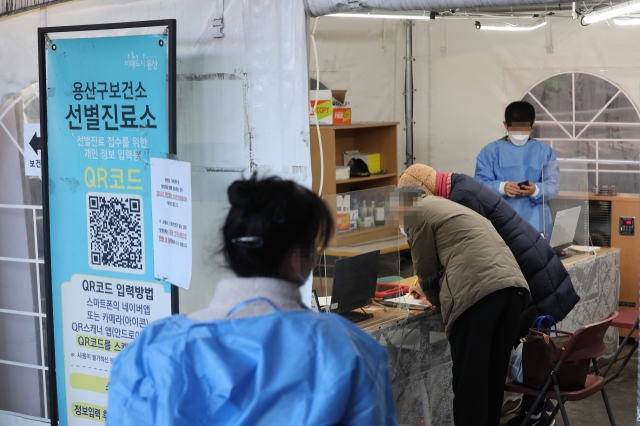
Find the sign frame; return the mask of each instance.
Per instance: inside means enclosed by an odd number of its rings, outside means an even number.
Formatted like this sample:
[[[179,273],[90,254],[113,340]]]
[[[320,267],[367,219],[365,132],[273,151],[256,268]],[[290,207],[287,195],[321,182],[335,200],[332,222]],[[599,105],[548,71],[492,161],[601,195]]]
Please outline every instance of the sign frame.
[[[48,34],[55,33],[81,33],[93,31],[161,27],[165,27],[168,32],[167,61],[167,110],[168,154],[177,155],[176,88],[176,19],[155,20],[72,26],[44,27],[38,28],[38,54],[40,109],[40,136],[42,140],[41,157],[43,220],[45,284],[47,322],[48,390],[49,415],[51,424],[59,424],[56,366],[54,324],[53,288],[51,266],[51,254],[49,198],[48,136],[47,127],[48,114],[47,89],[47,54]],[[175,285],[171,285],[171,314],[179,313],[179,290]]]

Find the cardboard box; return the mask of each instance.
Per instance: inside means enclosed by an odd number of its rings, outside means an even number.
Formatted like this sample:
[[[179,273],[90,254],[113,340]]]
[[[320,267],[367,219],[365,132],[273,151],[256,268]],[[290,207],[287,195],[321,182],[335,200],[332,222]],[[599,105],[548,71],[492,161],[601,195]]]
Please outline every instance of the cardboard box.
[[[347,106],[345,99],[347,90],[318,90],[320,91],[311,90],[309,96],[311,109],[315,108],[319,124],[324,125],[330,125],[351,124],[351,108]],[[316,120],[312,110],[310,111],[310,124],[315,126]],[[318,94],[318,102],[317,106],[315,105],[316,93]]]
[[[320,91],[311,90],[309,95],[311,111],[310,112],[310,124],[315,126],[317,117],[319,124],[329,125],[333,124],[333,111],[332,90],[318,90]],[[318,100],[317,107],[315,102],[316,98],[316,92],[318,92]],[[313,113],[313,108],[315,107],[316,117]]]
[[[336,195],[337,219],[337,231],[340,232],[350,231],[350,194],[344,195]]]
[[[337,231],[340,232],[350,231],[351,230],[350,223],[350,213],[348,212],[346,213],[337,213]]]
[[[347,124],[351,124],[351,108],[339,107],[333,107],[333,124],[336,125]]]
[[[358,158],[363,160],[367,165],[370,173],[374,174],[380,172],[381,168],[380,157],[380,153],[367,153],[361,152],[357,150],[352,150],[348,151],[343,151],[343,164],[346,166],[352,158]]]

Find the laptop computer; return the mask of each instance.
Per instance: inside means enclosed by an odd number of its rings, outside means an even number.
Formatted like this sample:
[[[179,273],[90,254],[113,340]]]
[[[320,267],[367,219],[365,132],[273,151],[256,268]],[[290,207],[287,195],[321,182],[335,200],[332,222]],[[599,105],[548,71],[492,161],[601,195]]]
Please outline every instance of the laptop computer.
[[[356,256],[338,259],[335,264],[332,294],[328,297],[318,297],[318,304],[321,310],[340,314],[355,323],[372,317],[374,315],[361,312],[352,312],[354,310],[368,305],[375,294],[380,254],[379,250]]]
[[[556,214],[553,229],[549,243],[552,248],[557,254],[561,253],[564,249],[572,245],[575,235],[581,211],[581,206],[559,211]]]

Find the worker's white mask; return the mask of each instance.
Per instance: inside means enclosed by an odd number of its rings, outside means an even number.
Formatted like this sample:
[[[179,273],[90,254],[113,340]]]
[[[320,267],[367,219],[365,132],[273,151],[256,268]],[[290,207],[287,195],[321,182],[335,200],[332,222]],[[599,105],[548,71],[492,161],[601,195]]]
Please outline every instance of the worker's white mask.
[[[401,233],[405,236],[407,236],[407,235],[403,227],[401,227],[399,228]]]
[[[529,139],[530,137],[530,132],[514,131],[508,131],[508,135],[509,139],[514,145],[519,147],[525,145]]]

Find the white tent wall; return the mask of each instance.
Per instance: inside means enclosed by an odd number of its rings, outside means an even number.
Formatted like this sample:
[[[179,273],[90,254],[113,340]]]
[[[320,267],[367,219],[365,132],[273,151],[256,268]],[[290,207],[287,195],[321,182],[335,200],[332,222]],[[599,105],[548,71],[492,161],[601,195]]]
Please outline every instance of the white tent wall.
[[[640,107],[640,53],[633,47],[640,34],[640,27],[620,27],[602,22],[583,28],[578,21],[567,19],[550,20],[546,27],[527,32],[477,31],[472,20],[451,20],[437,19],[433,21],[414,21],[413,43],[415,92],[414,103],[414,152],[417,162],[427,163],[439,170],[473,174],[475,169],[475,159],[482,147],[506,134],[502,123],[506,104],[518,100],[536,83],[552,75],[569,71],[589,72],[610,80],[623,90],[636,105]],[[404,135],[402,128],[404,113],[402,98],[404,83],[404,26],[402,21],[393,20],[322,17],[316,31],[320,68],[320,81],[327,80],[331,88],[349,88],[347,96],[354,106],[353,117],[359,121],[400,121],[399,143],[400,163],[404,163]],[[350,80],[349,87],[333,86],[332,75]],[[383,40],[392,41],[383,52]]]
[[[0,19],[0,51],[5,59],[0,70],[0,101],[8,99],[12,94],[37,81],[37,26],[57,26],[174,18],[178,21],[177,57],[178,91],[178,152],[180,159],[192,162],[194,202],[194,270],[192,289],[188,292],[181,292],[181,311],[190,312],[208,303],[217,279],[226,273],[213,259],[220,243],[219,229],[227,208],[226,189],[231,181],[252,170],[292,178],[310,187],[311,183],[309,145],[306,45],[294,42],[305,38],[305,18],[302,3],[279,0],[261,1],[259,5],[247,0],[229,0],[225,2],[223,39],[212,39],[212,24],[217,3],[205,0],[190,1],[188,7],[181,1],[145,0],[119,0],[111,1],[86,0],[67,3]]]
[[[346,98],[352,109],[352,122],[391,121],[399,121],[398,142],[398,167],[402,170],[405,159],[404,148],[404,100],[403,95],[404,73],[404,24],[397,20],[369,20],[322,17],[312,19],[308,29],[313,30],[314,19],[319,19],[315,35],[317,45],[320,74],[319,79],[331,89],[347,90]],[[311,44],[310,47],[310,77],[315,78],[317,69]],[[413,71],[418,75],[422,72],[421,64],[417,64]],[[420,106],[420,90],[415,101]],[[416,77],[416,82],[427,81]],[[421,127],[420,121],[416,126]]]
[[[262,175],[273,174],[296,180],[303,185],[311,186],[309,147],[308,92],[305,12],[301,1],[277,0],[224,0],[224,38],[214,39],[213,20],[222,1],[196,0],[185,2],[178,0],[77,0],[0,18],[0,53],[3,59],[0,69],[0,106],[15,93],[38,81],[37,46],[37,28],[41,26],[60,26],[177,18],[177,92],[178,157],[192,163],[193,235],[193,274],[190,291],[180,291],[180,312],[188,313],[208,305],[220,278],[232,274],[224,266],[218,250],[221,246],[221,227],[228,210],[226,190],[232,181],[255,170]],[[4,142],[0,147],[0,157],[5,158],[3,153],[17,148]],[[0,383],[0,396],[15,392]],[[14,417],[12,425],[29,424],[27,420]],[[37,400],[38,389],[26,390]],[[18,343],[0,341],[0,348]],[[0,245],[12,244],[0,235]],[[0,425],[9,421],[2,417]]]
[[[413,32],[414,80],[414,152],[417,162],[426,163],[441,171],[474,174],[476,157],[484,146],[506,134],[503,124],[504,110],[508,103],[520,99],[537,83],[556,74],[573,71],[594,74],[612,82],[626,94],[636,107],[640,107],[640,52],[636,46],[640,36],[640,26],[617,26],[612,22],[601,22],[584,28],[577,20],[548,19],[548,26],[529,32],[478,31],[473,20],[453,20],[415,21]],[[399,152],[404,153],[403,108],[405,29],[403,22],[396,20],[321,17],[315,34],[320,64],[320,80],[335,89],[348,89],[347,98],[353,106],[353,119],[357,121],[400,121]],[[640,378],[639,374],[637,422],[640,426]],[[404,154],[399,154],[399,168],[403,171]],[[311,76],[315,77],[315,64],[311,58]]]
[[[562,72],[577,71],[592,73],[612,81],[627,94],[636,106],[640,105],[640,87],[637,77],[640,66],[640,56],[631,44],[640,34],[640,28],[610,26],[604,22],[587,27],[581,26],[578,21],[566,19],[548,20],[547,27],[524,33],[515,33],[476,30],[472,21],[435,21],[431,33],[431,101],[432,133],[429,139],[432,156],[428,159],[437,169],[473,174],[475,167],[475,158],[484,145],[506,134],[503,124],[504,110],[508,103],[521,99],[532,86],[546,78]]]

